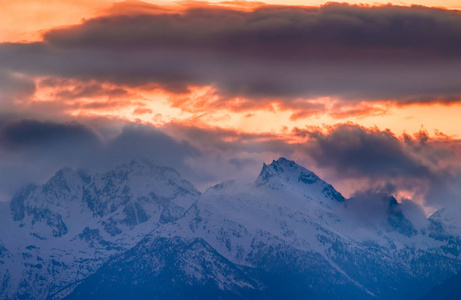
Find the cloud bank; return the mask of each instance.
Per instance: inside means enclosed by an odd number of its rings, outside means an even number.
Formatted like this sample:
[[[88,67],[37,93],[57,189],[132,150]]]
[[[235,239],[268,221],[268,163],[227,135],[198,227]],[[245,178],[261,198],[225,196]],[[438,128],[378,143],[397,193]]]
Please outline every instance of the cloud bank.
[[[318,7],[260,6],[256,8],[242,10],[219,7],[195,5],[178,12],[164,11],[155,6],[143,5],[128,2],[123,4],[127,14],[115,9],[109,14],[87,20],[80,24],[46,31],[41,42],[29,44],[12,43],[0,45],[0,68],[8,74],[22,74],[29,78],[63,78],[85,82],[114,83],[121,89],[128,87],[146,90],[162,90],[185,97],[172,99],[174,106],[187,110],[194,106],[204,111],[215,108],[224,108],[237,111],[259,108],[275,103],[282,109],[291,109],[297,112],[296,118],[325,110],[325,105],[313,100],[327,97],[336,101],[339,106],[363,105],[367,103],[383,102],[404,105],[415,103],[452,103],[460,101],[461,89],[461,12],[416,6],[404,7],[390,5],[373,7],[331,3]],[[214,91],[206,100],[188,97],[192,87],[213,87]],[[351,113],[358,113],[356,107]]]
[[[461,179],[461,141],[442,136],[429,136],[423,131],[413,136],[405,135],[398,137],[389,131],[349,124],[336,125],[321,129],[315,128],[296,129],[284,136],[273,134],[250,134],[216,128],[201,128],[176,124],[169,124],[161,128],[140,124],[126,123],[117,134],[104,136],[103,125],[95,126],[76,123],[62,123],[31,120],[5,120],[0,125],[0,193],[3,201],[8,200],[18,188],[30,182],[43,182],[62,167],[67,166],[95,171],[104,171],[135,158],[147,158],[156,164],[173,167],[203,190],[213,184],[230,179],[237,179],[250,182],[256,178],[263,161],[268,162],[281,156],[293,159],[322,176],[347,195],[355,194],[386,193],[413,200],[434,207],[440,207],[458,202],[460,194],[459,184]]]

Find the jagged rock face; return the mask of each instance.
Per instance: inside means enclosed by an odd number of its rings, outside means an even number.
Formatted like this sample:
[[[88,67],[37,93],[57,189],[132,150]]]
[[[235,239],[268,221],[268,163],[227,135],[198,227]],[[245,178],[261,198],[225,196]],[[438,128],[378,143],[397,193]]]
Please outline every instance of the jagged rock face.
[[[124,212],[126,216],[125,222],[131,225],[147,221],[148,217],[146,212],[143,208],[142,204],[156,203],[165,209],[164,213],[168,215],[163,217],[173,219],[179,217],[181,213],[184,213],[184,207],[179,206],[169,200],[178,198],[195,197],[200,194],[188,181],[181,179],[178,173],[172,169],[163,167],[159,167],[133,160],[130,164],[121,166],[115,170],[99,176],[95,177],[85,190],[83,198],[94,214],[102,217],[115,212],[120,206],[124,206]]]
[[[461,270],[460,248],[461,240],[452,226],[436,215],[421,224],[413,224],[395,198],[384,194],[372,200],[379,204],[365,209],[367,199],[346,199],[329,184],[310,171],[283,157],[264,167],[254,183],[242,184],[236,181],[228,181],[209,188],[203,195],[172,169],[155,166],[145,161],[133,161],[104,174],[94,175],[63,169],[43,186],[29,186],[17,193],[10,204],[10,211],[0,216],[0,226],[11,229],[0,234],[0,298],[98,299],[102,298],[215,299],[415,299],[433,286]]]
[[[43,298],[54,295],[58,298],[67,293],[68,285],[78,281],[93,273],[111,256],[130,249],[147,234],[160,225],[179,219],[195,201],[200,194],[189,182],[181,178],[177,172],[169,168],[155,166],[145,161],[134,160],[104,174],[91,175],[65,168],[61,170],[43,186],[29,186],[18,192],[13,198],[10,204],[11,214],[4,217],[10,221],[3,225],[11,230],[11,234],[5,231],[6,247],[14,256],[11,262],[11,267],[0,274],[8,284],[0,292],[0,298]]]

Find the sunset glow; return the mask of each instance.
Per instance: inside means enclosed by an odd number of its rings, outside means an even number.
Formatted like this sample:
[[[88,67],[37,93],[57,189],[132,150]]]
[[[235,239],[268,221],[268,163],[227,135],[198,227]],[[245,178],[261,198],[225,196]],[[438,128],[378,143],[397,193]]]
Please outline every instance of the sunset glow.
[[[455,138],[460,138],[461,132],[457,123],[461,112],[461,105],[456,103],[450,104],[423,104],[395,105],[392,101],[378,102],[371,105],[363,102],[356,106],[335,107],[338,101],[327,97],[307,100],[299,99],[299,102],[319,103],[323,105],[321,109],[314,109],[304,112],[281,106],[278,100],[266,101],[261,107],[244,107],[247,100],[243,98],[228,100],[226,106],[221,106],[215,89],[211,86],[189,88],[189,93],[179,95],[156,89],[152,90],[121,88],[113,84],[100,85],[96,82],[88,83],[69,81],[61,82],[58,86],[50,87],[48,79],[41,79],[36,82],[37,90],[30,100],[22,102],[18,99],[17,104],[24,109],[36,109],[52,107],[61,109],[63,114],[78,118],[79,116],[121,118],[134,122],[139,121],[159,126],[172,122],[198,125],[202,127],[212,126],[239,131],[255,133],[271,132],[282,136],[297,127],[322,125],[352,122],[367,127],[387,128],[398,135],[406,132],[412,134],[424,129],[432,135],[442,133]],[[97,95],[86,96],[84,91],[97,88],[99,91]]]

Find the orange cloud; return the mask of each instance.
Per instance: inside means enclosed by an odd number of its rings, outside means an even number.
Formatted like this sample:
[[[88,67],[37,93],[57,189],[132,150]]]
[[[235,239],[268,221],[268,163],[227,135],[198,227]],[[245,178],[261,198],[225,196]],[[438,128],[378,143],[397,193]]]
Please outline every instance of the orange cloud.
[[[418,132],[422,124],[432,132],[442,131],[450,135],[461,135],[457,125],[461,107],[460,103],[449,106],[434,104],[421,105],[415,104],[404,106],[398,105],[391,101],[381,102],[366,102],[352,103],[329,98],[307,99],[296,99],[290,102],[285,99],[264,101],[241,98],[233,99],[222,99],[216,94],[214,87],[189,87],[187,94],[175,94],[155,86],[135,87],[94,80],[81,80],[46,77],[36,80],[35,89],[31,95],[24,95],[23,101],[16,102],[16,111],[36,116],[47,116],[58,115],[62,117],[69,116],[76,118],[104,116],[132,121],[138,120],[157,125],[173,122],[198,126],[218,126],[222,128],[246,132],[262,133],[267,132],[282,134],[297,127],[303,127],[306,123],[312,125],[335,124],[339,121],[349,121],[366,126],[377,126],[382,129],[389,128],[395,133]]]

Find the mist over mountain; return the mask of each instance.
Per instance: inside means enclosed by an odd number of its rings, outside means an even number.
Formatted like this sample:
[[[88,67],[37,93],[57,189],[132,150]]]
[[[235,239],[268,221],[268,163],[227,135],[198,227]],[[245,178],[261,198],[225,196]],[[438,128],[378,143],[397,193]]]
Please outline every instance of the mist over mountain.
[[[133,160],[105,173],[95,174],[64,168],[43,185],[29,185],[18,191],[9,203],[0,203],[0,298],[5,299],[417,299],[434,299],[432,288],[461,272],[461,228],[452,211],[441,209],[428,218],[415,203],[399,202],[391,195],[383,193],[366,193],[347,199],[332,186],[307,169],[283,157],[269,164],[264,164],[258,177],[252,183],[229,180],[211,187],[202,193],[172,168],[156,166],[147,160]]]

